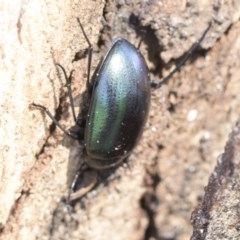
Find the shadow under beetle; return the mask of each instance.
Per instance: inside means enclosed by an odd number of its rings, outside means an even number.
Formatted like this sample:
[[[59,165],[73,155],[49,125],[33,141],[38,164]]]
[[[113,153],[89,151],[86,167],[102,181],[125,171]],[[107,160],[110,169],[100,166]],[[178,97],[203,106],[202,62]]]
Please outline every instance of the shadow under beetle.
[[[159,82],[151,82],[148,69],[144,59],[139,50],[126,40],[122,38],[117,38],[113,43],[99,67],[94,79],[90,80],[90,71],[92,56],[92,46],[87,36],[79,19],[77,18],[81,30],[88,44],[88,62],[87,85],[88,92],[92,95],[89,110],[87,116],[84,137],[84,144],[88,158],[78,171],[72,183],[68,198],[68,202],[79,197],[77,193],[75,197],[70,196],[74,189],[77,181],[79,177],[88,166],[91,169],[104,169],[116,166],[129,156],[141,136],[148,114],[150,102],[150,88],[158,88],[163,84],[167,83],[174,73],[178,71],[204,39],[211,26],[209,25],[199,40],[195,42],[185,56],[176,67],[175,69]],[[81,124],[75,113],[71,88],[72,71],[68,77],[63,67],[59,64],[56,65],[62,69],[64,74],[74,120],[77,126]],[[63,132],[70,137],[78,140],[82,140],[76,132],[65,130],[58,122],[45,106],[33,103],[32,105],[39,108],[44,111]],[[97,182],[97,178],[93,181]]]

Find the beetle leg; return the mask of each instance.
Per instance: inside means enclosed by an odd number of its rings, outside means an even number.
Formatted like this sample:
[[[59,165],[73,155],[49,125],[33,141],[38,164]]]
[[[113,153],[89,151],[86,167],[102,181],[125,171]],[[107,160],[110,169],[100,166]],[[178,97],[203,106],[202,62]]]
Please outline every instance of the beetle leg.
[[[162,86],[163,84],[167,84],[168,80],[178,71],[182,69],[181,68],[185,63],[191,56],[192,54],[196,49],[201,44],[210,28],[211,28],[212,23],[210,22],[208,26],[204,32],[203,33],[200,39],[194,43],[190,49],[187,52],[183,58],[171,72],[165,77],[160,81],[159,82],[153,81],[151,83],[151,87],[154,88],[158,88]]]
[[[68,195],[66,201],[68,206],[69,204],[70,206],[70,202],[80,198],[87,194],[90,191],[94,188],[97,182],[97,175],[98,177],[97,171],[94,170],[89,168],[88,170],[86,169],[87,167],[85,163],[82,163],[74,177],[74,178],[69,189]],[[76,190],[77,184],[79,182],[80,176],[82,180],[80,188]]]
[[[88,50],[87,48],[88,54],[88,62],[87,79],[87,88],[89,92],[91,91],[92,87],[92,83],[90,81],[91,65],[92,60],[93,48],[91,43],[87,36],[81,23],[79,18],[77,18],[77,20],[78,22],[85,39],[87,41],[88,45]]]
[[[53,123],[57,126],[68,136],[74,139],[77,139],[78,141],[78,135],[75,134],[63,128],[56,119],[51,113],[45,106],[33,103],[31,105],[35,107],[39,108],[43,111],[52,119]]]

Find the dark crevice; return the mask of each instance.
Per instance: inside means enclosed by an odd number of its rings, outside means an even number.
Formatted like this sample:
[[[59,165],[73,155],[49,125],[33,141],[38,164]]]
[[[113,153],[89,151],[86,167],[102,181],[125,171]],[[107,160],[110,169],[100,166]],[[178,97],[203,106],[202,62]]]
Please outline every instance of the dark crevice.
[[[147,45],[148,49],[148,57],[149,61],[151,61],[155,67],[149,70],[155,75],[160,73],[164,64],[163,60],[160,57],[160,53],[163,49],[164,48],[160,45],[155,33],[155,30],[152,29],[150,25],[144,26],[141,25],[141,22],[138,16],[137,16],[132,13],[129,18],[128,23],[129,27],[133,28],[135,31],[137,36],[140,37],[141,41],[145,43]]]
[[[135,29],[139,28],[140,24],[140,20],[139,19],[137,15],[136,17],[136,15],[132,13],[129,17],[129,26],[134,29]]]
[[[23,199],[28,197],[31,193],[30,194],[30,189],[26,189],[28,190],[22,190],[20,195],[16,200],[14,203],[14,204],[11,209],[10,213],[9,213],[7,222],[4,227],[3,225],[0,225],[0,235],[4,230],[5,226],[6,226],[7,226],[9,221],[10,221],[10,218],[13,218],[15,215],[17,211],[18,207],[21,203],[23,201],[25,201]]]
[[[233,25],[234,24],[230,24],[224,33],[226,35],[228,35],[230,30],[231,30],[231,29]],[[239,19],[240,19],[240,18],[239,17]]]
[[[163,50],[163,47],[160,45],[158,40],[155,34],[155,31],[149,26],[148,26],[144,29],[146,29],[146,36],[144,36],[143,41],[148,47],[148,59],[152,62],[155,67],[149,70],[155,75],[159,75],[162,76],[162,70],[164,65],[165,65],[164,61],[160,58],[160,54]]]
[[[72,59],[72,62],[78,61],[87,57],[88,55],[88,48],[80,50],[75,54],[73,61]]]
[[[171,103],[170,103],[168,108],[166,109],[171,113],[172,113],[176,112],[176,108],[175,104]]]
[[[144,240],[149,240],[153,238],[154,239],[159,239],[158,233],[158,229],[155,223],[155,212],[153,208],[152,210],[152,205],[157,203],[158,201],[155,195],[154,194],[146,193],[142,196],[142,197],[140,201],[141,208],[146,212],[149,222],[145,232]]]
[[[160,151],[164,149],[166,147],[162,144],[157,144],[158,150]]]
[[[169,100],[169,105],[167,109],[170,113],[175,113],[176,111],[176,105],[178,104]],[[178,93],[175,91],[170,91],[168,95],[168,99],[171,99],[171,96],[175,97],[173,98],[176,99],[178,98]]]
[[[40,150],[35,156],[38,161],[39,156],[44,153],[45,148],[48,144],[47,145],[48,139],[48,137]]]
[[[145,232],[145,234],[143,238],[145,240],[153,240],[151,239],[158,240],[176,240],[176,238],[174,237],[168,237],[170,238],[162,237],[160,235],[160,230],[155,221],[156,210],[159,203],[159,201],[157,198],[155,193],[150,193],[148,192],[143,195],[140,201],[141,208],[146,212],[149,222]],[[156,181],[156,183],[160,181],[159,176],[156,175],[152,177],[154,178],[152,179]]]
[[[157,214],[157,210],[159,205],[159,200],[157,197],[156,191],[157,187],[161,181],[161,179],[159,175],[156,171],[157,157],[153,167],[152,165],[151,167],[152,168],[147,171],[146,182],[147,190],[140,200],[140,205],[141,207],[145,212],[148,218],[148,225],[145,231],[144,240],[157,239],[161,239],[159,235],[159,229],[155,222],[155,215]]]
[[[97,45],[99,48],[100,50],[102,46],[105,46],[105,42],[102,37],[102,34],[103,36],[104,32],[106,32],[111,30],[111,26],[108,23],[106,14],[108,14],[108,10],[109,0],[106,0],[105,3],[105,5],[103,9],[102,18],[102,22],[103,28],[100,30],[99,37]]]
[[[188,51],[184,52],[180,57],[172,59],[167,63],[166,64],[160,56],[160,53],[165,49],[161,45],[155,33],[155,30],[152,29],[151,25],[142,26],[141,21],[137,15],[131,14],[129,18],[129,27],[133,28],[135,31],[137,36],[141,38],[142,40],[147,46],[148,51],[147,52],[149,61],[155,66],[148,70],[156,76],[163,78],[162,70],[165,68],[170,68],[170,67],[179,63],[188,55]],[[187,61],[190,64],[194,63],[199,57],[205,57],[207,54],[209,50],[204,49],[199,46],[193,51],[193,52],[190,56]],[[188,47],[190,51],[191,47],[196,43],[194,42],[192,46]],[[184,62],[183,67],[185,64]],[[198,41],[198,39],[195,40]],[[199,38],[201,37],[200,35]]]

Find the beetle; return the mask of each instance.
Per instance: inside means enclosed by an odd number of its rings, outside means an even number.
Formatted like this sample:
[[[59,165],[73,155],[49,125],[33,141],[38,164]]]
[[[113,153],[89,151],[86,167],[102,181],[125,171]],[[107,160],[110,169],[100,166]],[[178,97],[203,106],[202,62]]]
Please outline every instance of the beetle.
[[[163,84],[167,83],[174,73],[178,71],[204,39],[211,26],[209,25],[199,40],[195,42],[180,63],[161,82],[150,82],[149,71],[144,58],[136,47],[126,40],[122,38],[117,38],[113,43],[100,65],[94,79],[90,80],[90,69],[92,57],[92,46],[78,17],[77,19],[81,30],[88,44],[88,62],[87,89],[91,96],[91,101],[87,116],[84,137],[84,144],[88,158],[78,171],[73,181],[68,198],[69,200],[79,176],[84,170],[85,166],[98,170],[111,168],[119,165],[125,159],[129,156],[141,137],[147,119],[150,103],[150,88],[159,88]],[[73,115],[76,125],[81,125],[79,119],[74,111],[71,85],[72,71],[68,77],[63,67],[59,64],[56,65],[62,69],[65,77]],[[58,122],[45,106],[33,103],[32,105],[39,108],[44,111],[63,132],[74,139],[81,140],[80,136],[73,132],[64,129]]]

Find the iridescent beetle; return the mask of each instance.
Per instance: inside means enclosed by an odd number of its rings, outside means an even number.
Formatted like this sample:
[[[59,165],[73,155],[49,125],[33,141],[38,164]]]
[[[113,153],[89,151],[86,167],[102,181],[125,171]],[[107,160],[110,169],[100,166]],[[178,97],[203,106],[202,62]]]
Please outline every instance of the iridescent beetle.
[[[91,95],[91,101],[87,117],[84,138],[84,144],[88,158],[78,171],[73,181],[68,198],[68,202],[82,196],[82,194],[77,194],[70,196],[74,188],[79,177],[87,166],[92,169],[105,169],[113,167],[119,164],[128,157],[138,142],[142,134],[147,119],[150,102],[150,88],[158,88],[169,80],[175,72],[179,71],[181,67],[189,58],[194,50],[198,47],[205,37],[211,26],[211,23],[204,32],[199,40],[193,44],[191,48],[174,70],[169,73],[166,77],[157,83],[150,81],[148,68],[143,57],[137,48],[126,40],[122,38],[117,38],[113,43],[99,67],[94,79],[90,80],[90,69],[92,57],[92,46],[87,36],[79,19],[78,20],[81,30],[88,44],[88,64],[87,85],[88,91]],[[44,111],[65,134],[74,139],[81,140],[78,134],[64,129],[58,122],[45,106],[33,103],[32,105],[39,108]],[[68,78],[63,66],[56,64],[61,68],[64,73],[74,119],[76,124],[80,124],[74,109],[71,87],[71,82],[72,72]],[[88,187],[86,191],[93,187],[97,183],[97,178],[93,177],[93,183]]]

